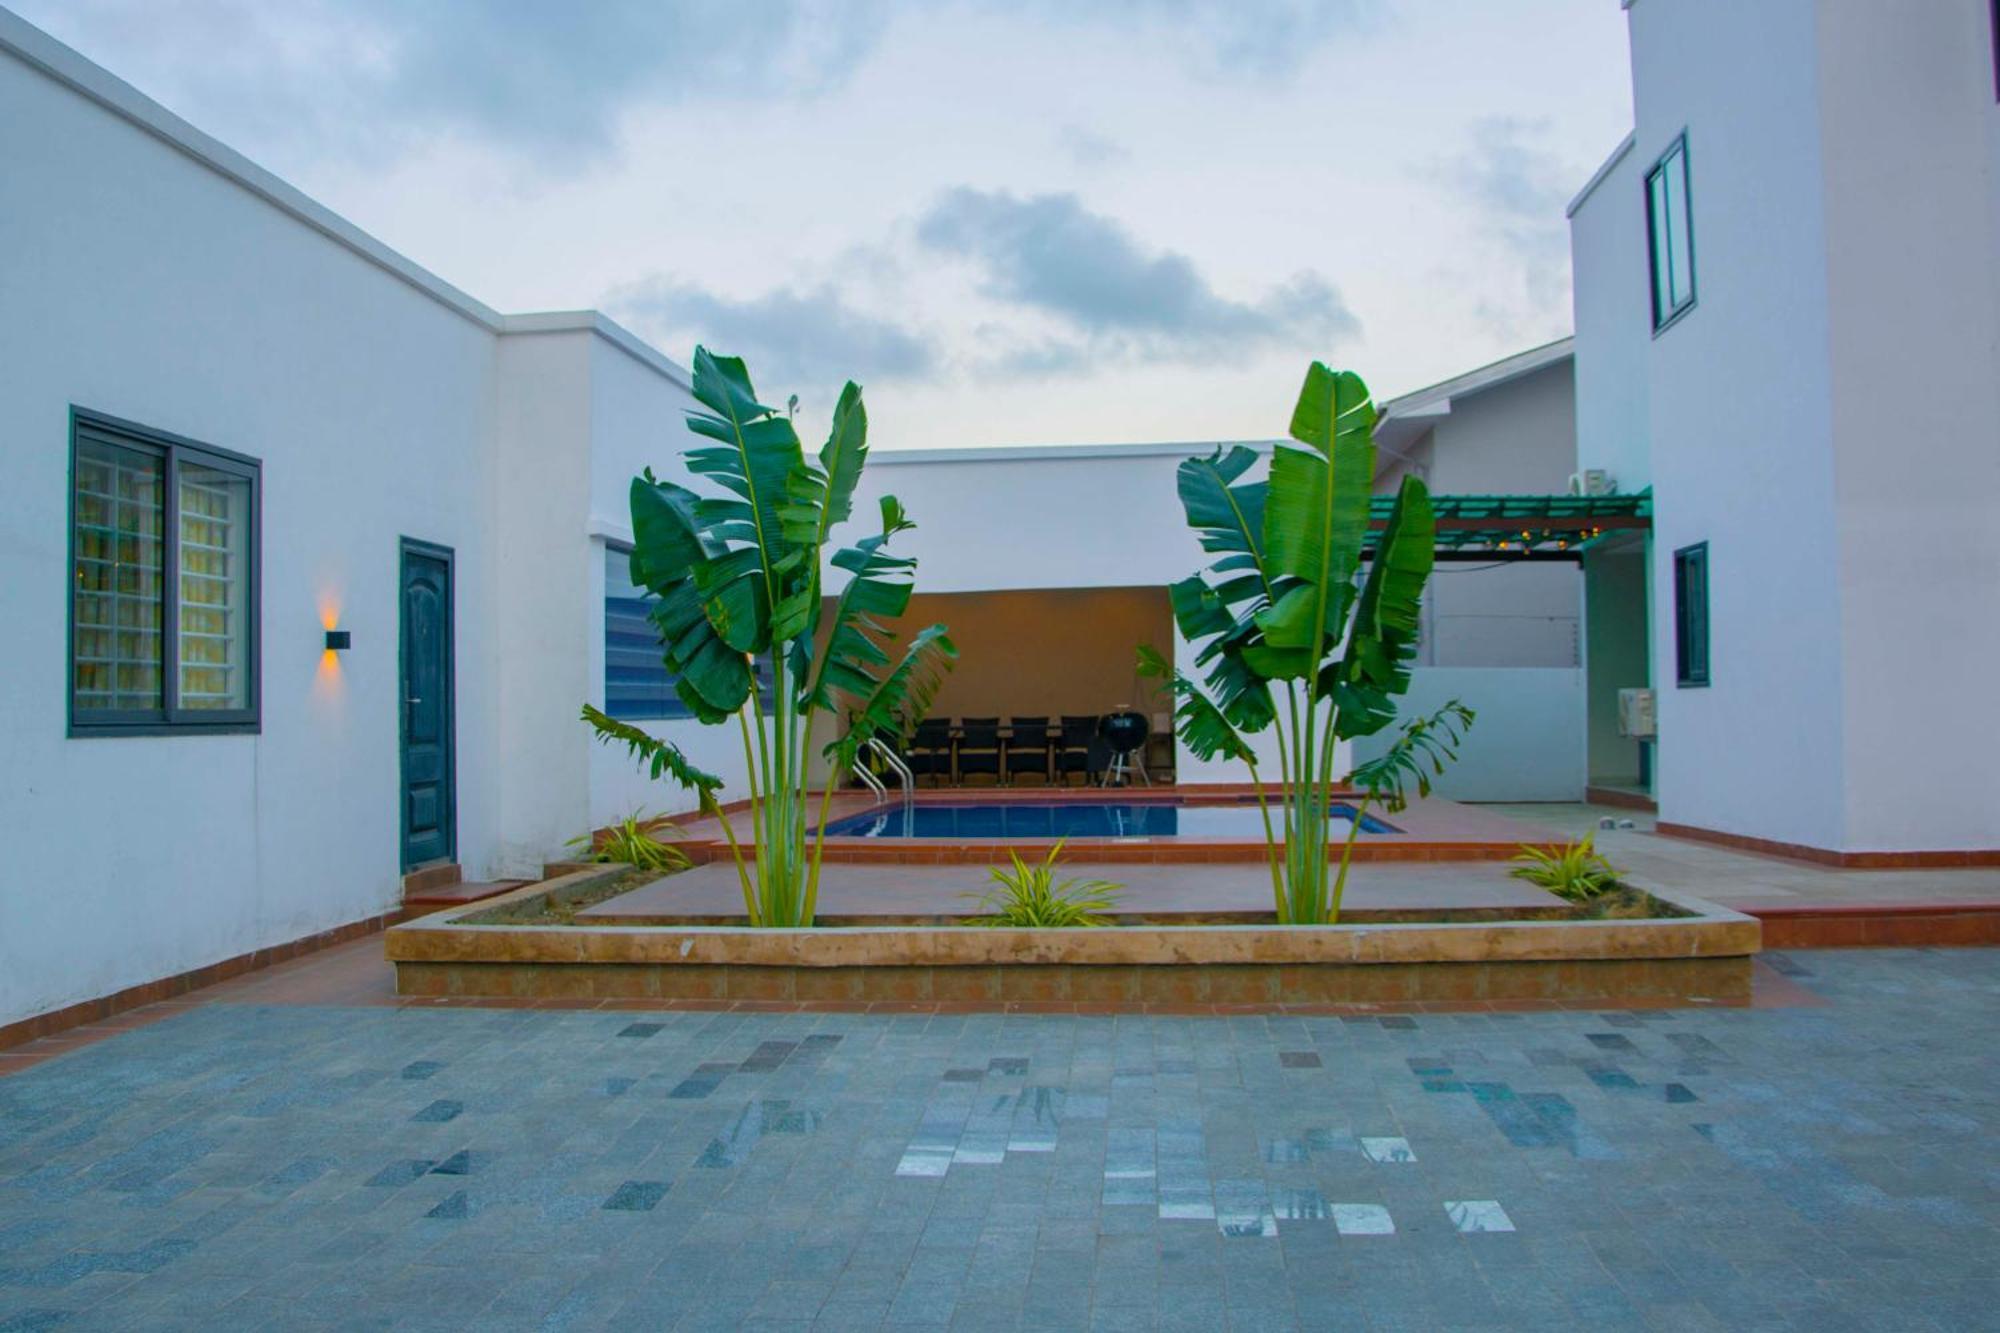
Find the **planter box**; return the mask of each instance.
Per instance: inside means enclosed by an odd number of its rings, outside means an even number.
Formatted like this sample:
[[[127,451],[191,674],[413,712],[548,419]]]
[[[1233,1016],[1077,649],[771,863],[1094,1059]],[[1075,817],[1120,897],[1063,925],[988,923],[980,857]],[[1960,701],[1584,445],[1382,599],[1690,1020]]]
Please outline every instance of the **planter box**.
[[[387,933],[386,946],[402,995],[544,998],[993,1003],[1036,1001],[1148,1004],[1246,1004],[1529,1001],[1740,1001],[1749,998],[1752,959],[1760,947],[1760,923],[1746,915],[1683,895],[1655,894],[1691,916],[1595,921],[1493,920],[1354,923],[1323,927],[1234,924],[1146,925],[1066,930],[1017,930],[948,925],[840,926],[765,931],[730,925],[481,925],[466,919],[543,893],[576,891],[623,868],[603,867],[572,874],[481,903],[397,926]]]

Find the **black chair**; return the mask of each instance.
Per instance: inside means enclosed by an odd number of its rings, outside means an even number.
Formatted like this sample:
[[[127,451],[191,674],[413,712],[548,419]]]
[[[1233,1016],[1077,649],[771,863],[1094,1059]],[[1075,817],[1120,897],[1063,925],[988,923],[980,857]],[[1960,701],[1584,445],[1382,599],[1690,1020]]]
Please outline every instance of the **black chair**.
[[[959,719],[959,734],[957,746],[956,779],[962,784],[968,776],[982,774],[993,776],[997,785],[1002,774],[1002,752],[998,717],[968,717]]]
[[[950,782],[952,775],[952,743],[950,722],[945,719],[926,719],[917,725],[903,754],[915,778],[931,780],[932,786]]]
[[[1018,774],[1031,773],[1040,776],[1045,785],[1052,782],[1051,761],[1051,748],[1054,742],[1054,733],[1046,716],[1032,717],[1014,717],[1009,720],[1009,732],[1003,765],[1007,782],[1011,785]]]
[[[1060,736],[1056,756],[1057,780],[1066,783],[1072,774],[1082,774],[1086,785],[1095,785],[1109,749],[1098,738],[1099,717],[1095,715],[1063,715],[1060,719]]]

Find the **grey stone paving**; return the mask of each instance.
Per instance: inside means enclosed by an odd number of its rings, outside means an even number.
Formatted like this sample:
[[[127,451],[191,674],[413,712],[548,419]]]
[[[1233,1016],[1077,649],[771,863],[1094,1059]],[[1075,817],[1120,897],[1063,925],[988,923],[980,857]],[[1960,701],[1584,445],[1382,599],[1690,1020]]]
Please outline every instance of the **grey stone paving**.
[[[1787,965],[1828,1007],[1373,1018],[759,1015],[208,1006],[0,1080],[0,1329],[1186,1328],[1967,1328],[2000,1326],[1995,1030],[2000,955],[1969,950],[1797,953]]]

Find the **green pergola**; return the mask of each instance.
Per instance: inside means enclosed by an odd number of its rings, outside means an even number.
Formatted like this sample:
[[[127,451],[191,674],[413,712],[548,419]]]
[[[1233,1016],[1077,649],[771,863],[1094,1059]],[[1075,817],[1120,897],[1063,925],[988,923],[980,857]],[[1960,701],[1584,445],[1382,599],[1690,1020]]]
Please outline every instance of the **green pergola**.
[[[1514,494],[1488,495],[1432,495],[1432,504],[1436,519],[1436,554],[1439,561],[1578,560],[1586,545],[1616,531],[1649,531],[1651,524],[1650,493],[1632,495],[1587,496]],[[1385,525],[1395,498],[1385,494],[1372,499],[1371,530],[1378,531]]]

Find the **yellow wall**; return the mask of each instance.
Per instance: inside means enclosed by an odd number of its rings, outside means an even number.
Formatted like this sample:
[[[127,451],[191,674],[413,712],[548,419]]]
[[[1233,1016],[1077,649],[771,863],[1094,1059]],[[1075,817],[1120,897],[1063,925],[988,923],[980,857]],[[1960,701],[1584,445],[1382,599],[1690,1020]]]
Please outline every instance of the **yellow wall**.
[[[899,636],[936,621],[947,623],[960,656],[930,712],[935,717],[1099,714],[1135,704],[1149,714],[1166,708],[1152,693],[1158,682],[1141,681],[1134,672],[1135,649],[1144,642],[1172,657],[1173,627],[1167,594],[1163,587],[1041,590],[913,595],[909,611],[898,627]]]

